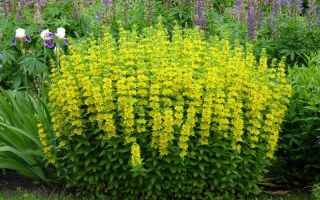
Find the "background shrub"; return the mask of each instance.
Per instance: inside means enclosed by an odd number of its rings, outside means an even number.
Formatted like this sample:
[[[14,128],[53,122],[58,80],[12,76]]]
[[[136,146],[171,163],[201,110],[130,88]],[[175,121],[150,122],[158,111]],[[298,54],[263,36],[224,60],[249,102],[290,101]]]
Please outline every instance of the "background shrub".
[[[53,70],[49,94],[52,123],[52,129],[46,128],[48,144],[52,151],[46,153],[50,162],[55,164],[58,176],[70,187],[75,188],[78,192],[89,193],[97,197],[105,195],[115,198],[182,198],[194,198],[226,196],[234,197],[259,191],[256,184],[262,177],[275,149],[282,120],[290,92],[290,87],[286,82],[283,62],[276,68],[268,68],[265,56],[257,64],[252,53],[244,53],[239,46],[232,49],[227,41],[214,39],[206,42],[198,29],[182,31],[179,27],[175,28],[171,41],[161,24],[155,28],[148,28],[140,35],[135,31],[126,31],[120,28],[120,37],[117,43],[108,30],[102,38],[90,38],[78,45],[71,45],[70,55],[61,57],[61,65]]]
[[[314,53],[318,51],[320,47],[320,40],[318,36],[320,33],[320,25],[310,25],[307,17],[300,17],[300,16],[293,19],[292,18],[280,17],[277,21],[276,28],[276,35],[272,37],[272,30],[262,30],[256,42],[256,47],[260,52],[262,48],[266,48],[270,57],[279,59],[284,56],[287,58],[286,62],[292,66],[296,64],[301,65],[306,63],[306,59]]]
[[[311,61],[307,67],[296,68],[289,69],[289,78],[293,86],[293,93],[290,105],[289,105],[283,128],[283,133],[280,137],[278,155],[279,158],[276,170],[278,176],[282,178],[288,185],[297,184],[310,184],[320,179],[320,167],[319,165],[320,159],[319,155],[320,151],[319,139],[320,133],[320,119],[319,115],[320,111],[320,73],[319,66],[311,60]]]

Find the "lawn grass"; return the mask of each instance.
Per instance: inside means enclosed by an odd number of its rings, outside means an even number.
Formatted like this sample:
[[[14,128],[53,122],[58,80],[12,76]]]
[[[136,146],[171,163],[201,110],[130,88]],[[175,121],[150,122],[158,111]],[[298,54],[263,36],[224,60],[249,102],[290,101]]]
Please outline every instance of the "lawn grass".
[[[69,195],[65,195],[64,193],[50,193],[52,194],[47,193],[43,190],[35,191],[29,191],[21,189],[17,189],[16,191],[0,191],[0,200],[79,200],[80,198],[75,198]],[[313,200],[306,194],[293,194],[284,196],[280,196],[265,194],[261,194],[261,195],[254,197],[249,197],[244,200]],[[81,199],[82,200],[86,200],[85,198],[81,198]]]
[[[62,193],[50,193],[52,194],[46,193],[47,192],[41,190],[37,191],[30,191],[19,189],[15,190],[17,191],[0,191],[0,200],[74,200],[76,199]]]

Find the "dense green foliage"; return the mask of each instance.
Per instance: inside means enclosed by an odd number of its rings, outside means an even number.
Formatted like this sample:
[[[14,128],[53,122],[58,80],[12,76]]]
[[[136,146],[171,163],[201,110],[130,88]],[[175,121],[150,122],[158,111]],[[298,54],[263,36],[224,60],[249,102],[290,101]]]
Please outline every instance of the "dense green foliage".
[[[287,184],[292,185],[296,182],[299,184],[309,184],[320,179],[320,156],[319,158],[320,150],[319,140],[320,134],[320,106],[320,71],[319,64],[314,63],[312,59],[309,63],[308,67],[305,67],[289,69],[289,77],[293,86],[293,95],[286,115],[286,119],[283,128],[283,132],[280,138],[280,143],[278,153],[277,175],[281,177]]]
[[[0,168],[15,170],[21,174],[36,181],[44,182],[48,181],[50,168],[47,168],[45,163],[44,156],[40,148],[41,144],[37,132],[38,131],[37,124],[37,119],[36,115],[42,116],[46,119],[48,113],[44,110],[45,106],[41,103],[23,93],[15,91],[5,91],[1,89],[0,96]]]
[[[293,18],[280,17],[276,26],[277,33],[273,37],[271,30],[263,29],[259,35],[256,41],[256,48],[258,53],[261,48],[266,48],[270,58],[276,58],[281,59],[284,55],[287,59],[287,63],[292,66],[295,64],[301,65],[306,63],[306,59],[314,53],[320,50],[320,45],[320,26],[308,23],[309,18],[303,17],[299,17],[292,19]]]
[[[312,198],[313,200],[317,200],[320,199],[320,184],[315,184],[312,189]]]

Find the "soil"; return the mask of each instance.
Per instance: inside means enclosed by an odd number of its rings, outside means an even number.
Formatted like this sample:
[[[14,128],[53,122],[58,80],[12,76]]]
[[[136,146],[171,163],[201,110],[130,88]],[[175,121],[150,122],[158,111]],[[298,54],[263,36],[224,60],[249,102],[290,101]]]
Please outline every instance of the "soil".
[[[41,184],[33,182],[29,179],[24,177],[13,171],[1,171],[0,169],[0,192],[5,192],[7,193],[14,192],[21,189],[40,194],[50,194],[60,189],[58,185],[52,186],[45,186]]]
[[[24,188],[31,189],[35,187],[36,187],[30,180],[20,175],[15,172],[11,171],[2,171],[0,174],[0,191],[4,191],[2,190],[9,191],[14,191],[18,189],[16,188]]]

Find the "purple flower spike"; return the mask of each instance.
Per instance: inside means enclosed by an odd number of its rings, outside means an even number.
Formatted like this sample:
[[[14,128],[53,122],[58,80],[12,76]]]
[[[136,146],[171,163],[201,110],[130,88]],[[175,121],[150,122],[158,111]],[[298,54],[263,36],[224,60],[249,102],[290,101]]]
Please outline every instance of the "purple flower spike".
[[[40,5],[41,4],[45,4],[46,2],[46,0],[39,0]]]
[[[4,58],[3,57],[3,54],[0,53],[0,59]]]
[[[248,15],[247,20],[248,36],[249,40],[253,40],[255,36],[255,26],[256,22],[255,9],[255,1],[253,0],[249,0],[248,3]]]
[[[44,45],[50,48],[53,48],[54,46],[53,42],[50,40],[44,40]]]
[[[12,41],[12,44],[15,45],[16,45],[17,40],[16,36]]]
[[[25,36],[24,39],[26,42],[30,43],[32,41],[30,36]]]
[[[67,39],[65,38],[64,37],[63,41],[65,45],[69,46],[69,43]]]
[[[111,0],[105,0],[103,1],[106,8],[110,7],[110,6],[112,2]]]
[[[204,0],[196,0],[196,3],[195,24],[201,28],[201,29],[205,31],[206,29],[206,20],[205,13]]]

